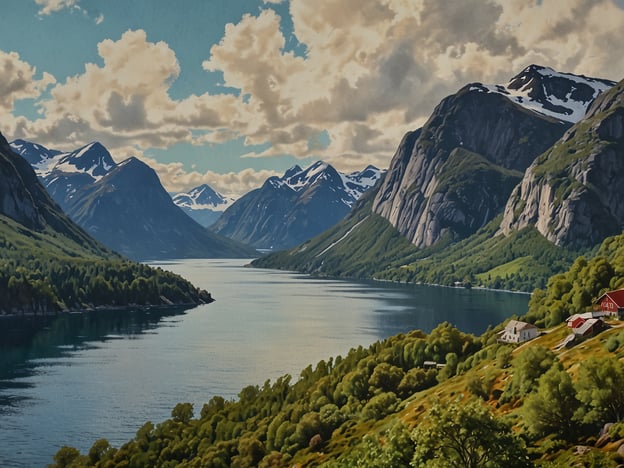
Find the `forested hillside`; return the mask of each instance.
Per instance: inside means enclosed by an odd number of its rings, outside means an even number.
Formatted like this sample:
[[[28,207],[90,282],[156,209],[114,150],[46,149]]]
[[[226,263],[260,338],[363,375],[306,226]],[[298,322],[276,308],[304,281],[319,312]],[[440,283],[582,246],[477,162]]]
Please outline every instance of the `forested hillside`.
[[[129,261],[104,247],[72,222],[51,199],[26,161],[12,152],[6,140],[0,136],[0,314],[43,314],[66,310],[76,310],[100,306],[127,306],[132,304],[143,305],[195,304],[211,300],[207,292],[199,290],[187,281],[174,274]]]
[[[553,316],[540,315],[557,302],[570,304],[565,313],[586,311],[585,303],[576,297],[593,298],[607,288],[622,285],[624,269],[624,235],[605,240],[597,257],[587,260],[579,258],[571,270],[550,280],[545,291],[536,293],[527,316],[551,327],[539,337],[521,346],[505,344],[496,341],[502,324],[478,337],[466,334],[443,322],[428,335],[416,330],[362,347],[354,348],[345,356],[334,357],[303,370],[297,379],[287,375],[265,385],[244,387],[233,402],[214,396],[200,409],[183,402],[172,409],[171,419],[157,424],[148,422],[137,431],[136,437],[117,449],[101,438],[85,455],[70,447],[63,447],[54,457],[57,466],[199,466],[203,467],[248,466],[272,467],[301,466],[377,467],[440,466],[466,467],[585,466],[615,467],[624,460],[618,450],[624,443],[624,333],[618,320],[609,321],[609,329],[570,348],[555,347],[570,331]]]

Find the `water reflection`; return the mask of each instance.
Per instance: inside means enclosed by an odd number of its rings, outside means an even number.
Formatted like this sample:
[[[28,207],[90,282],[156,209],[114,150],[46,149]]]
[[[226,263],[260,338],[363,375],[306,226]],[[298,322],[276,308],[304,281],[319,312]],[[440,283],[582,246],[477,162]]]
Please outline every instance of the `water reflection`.
[[[1,317],[0,322],[0,414],[8,407],[12,407],[27,399],[25,396],[12,394],[11,390],[21,390],[31,387],[35,384],[27,379],[43,371],[44,367],[64,365],[62,358],[69,358],[77,352],[97,348],[97,344],[149,333],[162,325],[163,318],[181,315],[186,312],[186,308],[168,308],[166,309],[132,310],[101,310],[84,313],[63,314],[55,317]]]
[[[169,416],[176,403],[186,401],[194,404],[197,412],[214,394],[233,399],[244,386],[275,379],[287,373],[296,377],[302,369],[323,359],[346,354],[349,349],[417,328],[428,332],[441,322],[449,321],[464,331],[478,334],[512,314],[522,314],[526,309],[528,297],[523,295],[374,282],[356,282],[310,278],[302,274],[245,268],[241,261],[217,260],[185,260],[160,265],[189,279],[196,285],[212,292],[217,302],[190,310],[104,311],[66,315],[53,319],[16,321],[5,317],[0,320],[0,441],[0,466],[45,466],[61,445],[70,444],[85,452],[95,440],[104,437],[117,446],[128,440],[145,421],[161,421]]]

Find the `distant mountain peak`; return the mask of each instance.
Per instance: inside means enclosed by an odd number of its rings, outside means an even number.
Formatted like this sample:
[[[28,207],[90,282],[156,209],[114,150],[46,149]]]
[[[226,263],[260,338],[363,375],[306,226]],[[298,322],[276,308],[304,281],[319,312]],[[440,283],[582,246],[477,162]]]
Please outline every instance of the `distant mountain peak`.
[[[69,153],[62,155],[59,161],[53,168],[65,172],[85,172],[97,180],[105,175],[117,165],[114,161],[108,150],[100,142],[93,142]]]
[[[41,145],[21,139],[16,139],[10,143],[11,150],[28,161],[38,174],[42,171],[47,169],[52,163],[58,161],[54,158],[63,153],[61,151],[47,148]]]
[[[225,196],[211,188],[208,184],[202,184],[193,188],[186,192],[182,192],[172,195],[173,202],[179,207],[183,209],[188,215],[203,226],[211,226],[225,210],[235,202],[235,198]]]
[[[294,165],[285,172],[283,178],[286,179],[293,176],[294,175],[301,172],[302,170],[302,168],[298,165]]]
[[[469,90],[503,95],[515,103],[525,108],[566,122],[575,123],[584,118],[589,106],[600,94],[614,86],[615,82],[608,80],[560,72],[548,67],[534,64],[527,67],[514,77],[505,85],[487,85],[480,83],[474,83],[468,86]]]
[[[364,170],[346,174],[341,173],[328,163],[321,161],[317,161],[304,169],[296,165],[287,171],[283,177],[275,176],[268,178],[260,188],[247,193],[226,210],[211,228],[215,232],[225,235],[233,239],[246,242],[259,248],[276,249],[292,246],[312,237],[335,224],[347,214],[358,199],[383,175],[383,171],[370,166]]]

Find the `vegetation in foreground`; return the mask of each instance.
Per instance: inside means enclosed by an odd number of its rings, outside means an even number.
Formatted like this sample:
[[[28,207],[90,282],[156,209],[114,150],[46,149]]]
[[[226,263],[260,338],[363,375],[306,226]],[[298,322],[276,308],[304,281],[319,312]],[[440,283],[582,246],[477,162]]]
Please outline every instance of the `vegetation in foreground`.
[[[623,282],[624,274],[624,235],[605,240],[596,258],[578,259],[571,270],[550,280],[545,291],[536,293],[527,316],[532,320],[546,322],[552,327],[535,340],[517,347],[496,342],[498,327],[476,338],[444,323],[427,335],[417,330],[352,350],[344,357],[337,357],[305,368],[295,382],[289,374],[262,386],[244,387],[235,401],[214,396],[196,415],[191,403],[180,403],[173,409],[171,419],[158,424],[146,422],[133,439],[117,449],[103,439],[96,441],[86,455],[71,447],[62,447],[54,457],[55,466],[195,466],[199,467],[364,466],[389,467],[415,466],[484,467],[512,466],[616,466],[624,461],[620,448],[624,443],[624,329],[619,321],[610,322],[610,329],[571,348],[552,351],[569,332],[564,324],[554,323],[559,314],[550,312],[555,301],[570,304],[569,311],[585,311],[584,299]]]

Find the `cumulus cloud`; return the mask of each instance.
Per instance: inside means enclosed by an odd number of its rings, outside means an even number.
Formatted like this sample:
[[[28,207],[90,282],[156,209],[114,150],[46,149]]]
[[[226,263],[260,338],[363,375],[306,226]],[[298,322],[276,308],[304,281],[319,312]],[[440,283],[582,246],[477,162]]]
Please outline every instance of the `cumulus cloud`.
[[[237,89],[238,94],[197,94],[174,100],[168,90],[181,71],[174,51],[165,42],[150,42],[145,31],[128,31],[117,40],[104,40],[97,48],[104,65],[87,64],[83,72],[53,86],[50,98],[40,99],[42,118],[33,122],[23,118],[15,119],[16,135],[49,144],[83,144],[98,138],[113,148],[166,148],[181,141],[195,144],[220,143],[243,137],[246,145],[271,145],[260,153],[248,152],[247,157],[288,155],[324,158],[344,171],[359,168],[370,162],[385,168],[404,132],[421,126],[440,100],[470,82],[503,83],[533,62],[563,71],[620,80],[624,72],[624,43],[620,41],[624,12],[614,0],[544,0],[540,2],[521,0],[319,0],[289,0],[294,35],[305,51],[304,55],[290,52],[279,15],[270,8],[227,25],[220,43],[209,46],[203,66],[206,71],[222,73],[224,87]],[[34,84],[32,67],[24,83],[13,84],[21,91],[12,92],[7,81],[0,84],[0,106],[11,110],[14,100],[37,96],[41,87],[54,81],[49,77]],[[36,0],[47,13],[76,5],[78,0]],[[181,167],[160,168],[172,185],[182,185]],[[329,145],[313,144],[320,132],[328,132]],[[279,0],[263,0],[268,7]],[[207,175],[193,173],[197,181]]]
[[[44,73],[41,79],[35,79],[36,72],[36,68],[21,60],[19,54],[13,52],[7,53],[0,50],[0,109],[6,112],[10,112],[13,110],[15,101],[30,98],[37,98],[47,87],[55,82],[54,77],[48,73]]]
[[[321,0],[314,2],[291,0],[290,9],[296,37],[306,48],[305,58],[297,57],[284,50],[284,37],[275,14],[267,11],[257,16],[246,16],[239,24],[229,26],[221,43],[211,49],[211,58],[203,64],[208,70],[223,70],[226,85],[236,87],[249,94],[257,124],[248,126],[246,135],[252,143],[270,142],[274,145],[260,155],[276,155],[286,152],[309,157],[310,149],[306,142],[315,131],[327,129],[332,142],[320,155],[325,158],[337,160],[347,155],[387,160],[403,133],[423,123],[439,100],[471,81],[494,83],[505,82],[527,65],[537,62],[564,71],[620,79],[624,69],[623,46],[617,38],[624,23],[624,15],[611,0],[574,0],[564,3],[548,0],[539,3],[522,0],[467,0],[460,3],[450,0]],[[254,40],[249,54],[238,52]],[[303,124],[308,132],[300,132]]]
[[[18,137],[27,138],[54,146],[81,145],[99,138],[111,145],[118,146],[133,145],[143,149],[153,147],[165,148],[180,141],[192,141],[191,129],[224,124],[223,118],[233,118],[235,113],[228,110],[228,105],[234,98],[228,95],[216,96],[214,102],[208,103],[210,96],[191,96],[181,101],[172,100],[168,92],[172,82],[179,76],[180,68],[175,54],[165,42],[149,42],[143,30],[125,32],[118,41],[105,40],[98,44],[98,52],[103,61],[102,66],[91,63],[86,64],[84,73],[67,78],[65,82],[59,83],[51,89],[51,98],[39,101],[44,118],[20,127]],[[217,114],[215,108],[222,111]]]
[[[49,15],[52,13],[68,8],[80,8],[78,4],[80,0],[35,0],[37,4],[41,6],[39,13],[39,15]]]
[[[140,158],[157,172],[166,190],[172,193],[177,192],[185,191],[202,184],[207,184],[211,187],[224,195],[231,196],[237,198],[252,190],[261,186],[267,178],[277,175],[282,175],[274,171],[266,170],[256,171],[252,169],[248,168],[238,172],[230,172],[225,174],[208,171],[201,173],[197,171],[188,172],[183,168],[182,163],[171,163],[167,164],[161,163],[151,158],[142,157]]]

